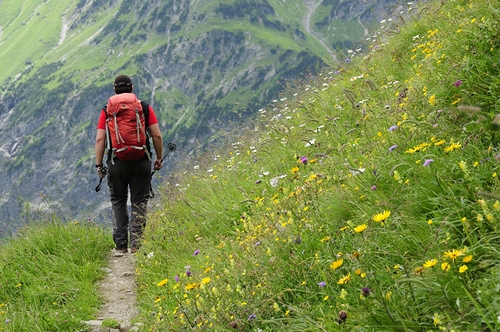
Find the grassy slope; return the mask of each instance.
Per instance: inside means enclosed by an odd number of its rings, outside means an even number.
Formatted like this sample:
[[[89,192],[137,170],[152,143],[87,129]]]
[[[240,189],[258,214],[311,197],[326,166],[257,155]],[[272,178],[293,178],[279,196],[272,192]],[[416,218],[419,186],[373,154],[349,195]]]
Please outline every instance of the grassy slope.
[[[497,83],[500,41],[495,33],[500,21],[499,6],[487,1],[454,1],[414,9],[414,21],[399,27],[386,44],[381,41],[363,59],[358,54],[340,68],[328,69],[317,81],[294,84],[272,110],[262,111],[252,130],[239,132],[228,146],[212,152],[197,165],[185,165],[163,188],[163,206],[152,213],[143,249],[138,269],[143,323],[152,330],[197,328],[206,330],[255,329],[274,331],[336,330],[381,331],[406,330],[498,330],[498,290],[492,286],[499,282],[497,238],[500,203],[495,193],[498,187],[497,145],[497,127],[492,125],[500,92]],[[480,106],[481,110],[464,107],[458,105]],[[299,156],[307,156],[308,163],[300,162]]]

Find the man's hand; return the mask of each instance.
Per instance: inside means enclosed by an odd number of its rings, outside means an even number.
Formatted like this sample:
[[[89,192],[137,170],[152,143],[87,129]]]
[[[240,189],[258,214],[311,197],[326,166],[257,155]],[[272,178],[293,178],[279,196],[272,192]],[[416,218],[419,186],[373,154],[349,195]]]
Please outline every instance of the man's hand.
[[[107,175],[108,169],[107,167],[101,164],[100,165],[96,165],[96,167],[98,174],[100,178],[104,178]]]
[[[154,170],[157,171],[161,169],[162,167],[162,161],[160,159],[156,159],[154,162]]]

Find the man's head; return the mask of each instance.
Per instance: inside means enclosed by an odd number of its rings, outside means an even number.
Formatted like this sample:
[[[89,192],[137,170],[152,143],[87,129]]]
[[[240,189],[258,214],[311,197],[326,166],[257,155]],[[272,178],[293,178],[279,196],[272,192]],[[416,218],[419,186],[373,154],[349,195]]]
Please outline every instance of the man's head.
[[[133,90],[133,85],[131,80],[129,76],[124,75],[120,75],[118,76],[117,76],[114,82],[114,86],[115,92],[116,94],[127,93],[131,93]]]

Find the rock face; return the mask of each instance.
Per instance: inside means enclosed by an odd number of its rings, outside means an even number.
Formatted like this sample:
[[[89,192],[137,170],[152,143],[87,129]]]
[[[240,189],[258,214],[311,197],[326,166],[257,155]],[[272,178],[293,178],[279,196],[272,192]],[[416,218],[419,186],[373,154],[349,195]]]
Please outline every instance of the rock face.
[[[393,0],[382,1],[296,0],[286,2],[238,0],[228,4],[205,0],[160,0],[144,2],[88,0],[72,1],[40,0],[23,24],[19,23],[25,10],[16,15],[0,17],[0,43],[3,49],[9,49],[10,65],[0,64],[0,211],[0,234],[14,232],[20,221],[63,216],[70,218],[109,218],[108,195],[106,184],[98,195],[93,191],[99,180],[95,174],[93,150],[96,124],[101,109],[112,92],[112,80],[119,74],[125,73],[132,77],[137,95],[151,104],[158,115],[165,142],[175,142],[179,149],[166,164],[173,165],[172,160],[192,154],[216,140],[219,130],[239,123],[278,96],[284,81],[299,78],[307,69],[311,72],[326,60],[332,62],[332,51],[341,53],[345,35],[337,41],[331,31],[341,22],[357,25],[360,31],[350,37],[352,45],[363,39],[365,25],[388,15]],[[29,51],[20,50],[20,37],[30,47]],[[37,39],[37,32],[46,29],[47,34]],[[46,36],[53,30],[53,36]]]

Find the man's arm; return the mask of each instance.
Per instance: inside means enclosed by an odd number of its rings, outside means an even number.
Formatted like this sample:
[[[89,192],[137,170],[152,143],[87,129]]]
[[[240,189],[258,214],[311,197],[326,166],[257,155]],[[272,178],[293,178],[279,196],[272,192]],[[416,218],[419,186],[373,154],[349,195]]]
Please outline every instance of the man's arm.
[[[95,149],[96,165],[100,165],[102,164],[105,150],[106,132],[104,129],[97,129],[96,140],[95,145]],[[100,168],[96,168],[100,176],[103,177],[100,171]]]
[[[154,170],[158,170],[162,168],[162,164],[161,161],[163,153],[163,145],[162,138],[159,126],[158,124],[154,124],[150,126],[149,127],[149,131],[151,135],[153,142],[153,146],[155,151],[156,157],[156,159],[154,163]]]

